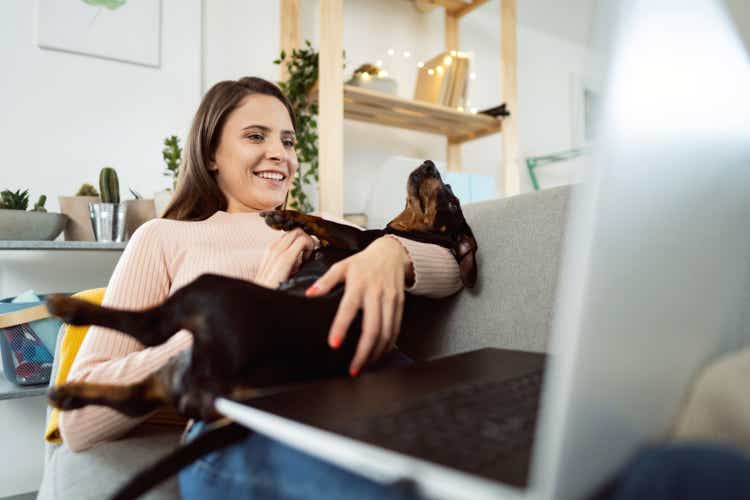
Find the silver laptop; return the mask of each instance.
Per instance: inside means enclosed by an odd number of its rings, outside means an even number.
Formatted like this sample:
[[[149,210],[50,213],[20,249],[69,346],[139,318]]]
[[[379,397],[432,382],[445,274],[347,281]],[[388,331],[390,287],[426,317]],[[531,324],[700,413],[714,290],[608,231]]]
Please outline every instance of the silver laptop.
[[[592,493],[640,447],[665,435],[695,372],[713,357],[746,344],[750,337],[745,311],[750,311],[750,107],[748,100],[750,73],[747,56],[722,2],[714,0],[626,0],[600,3],[598,28],[603,35],[599,57],[608,62],[597,139],[588,180],[575,190],[566,239],[552,337],[528,486],[512,487],[358,441],[227,400],[218,400],[217,411],[255,430],[372,479],[386,482],[409,477],[425,497],[450,499],[519,498],[579,499]]]

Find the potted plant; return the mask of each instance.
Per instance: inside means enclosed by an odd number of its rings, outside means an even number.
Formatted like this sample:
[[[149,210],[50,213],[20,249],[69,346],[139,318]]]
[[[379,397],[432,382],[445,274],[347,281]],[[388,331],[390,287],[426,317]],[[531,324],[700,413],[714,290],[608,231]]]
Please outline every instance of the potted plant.
[[[126,220],[127,204],[120,202],[119,181],[116,171],[110,167],[105,167],[101,169],[99,178],[101,202],[93,202],[89,204],[90,215],[96,240],[102,242],[121,242],[126,240]]]
[[[89,210],[89,204],[101,201],[100,200],[99,194],[93,185],[84,182],[81,186],[75,196],[59,196],[58,199],[60,207],[60,211],[68,216],[69,221],[65,228],[64,237],[65,241],[95,241]]]
[[[28,197],[28,189],[23,191],[19,190],[15,191],[5,190],[0,193],[0,240],[54,240],[62,231],[68,220],[67,215],[56,213],[48,213],[44,207],[46,196],[42,194],[32,210],[27,211],[29,198]]]
[[[162,156],[166,164],[166,168],[163,175],[172,179],[172,187],[154,194],[154,200],[156,215],[160,218],[171,201],[177,182],[182,152],[179,142],[179,138],[175,135],[171,135],[164,140],[164,147],[162,151]]]
[[[129,190],[133,197],[133,199],[125,201],[127,205],[126,216],[126,233],[129,238],[139,226],[156,216],[154,199],[145,199],[137,192],[130,188]]]

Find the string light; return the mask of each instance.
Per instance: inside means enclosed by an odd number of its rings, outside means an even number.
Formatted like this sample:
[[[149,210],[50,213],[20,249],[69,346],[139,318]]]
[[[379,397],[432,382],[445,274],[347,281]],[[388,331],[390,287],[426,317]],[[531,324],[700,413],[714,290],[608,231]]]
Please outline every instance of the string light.
[[[424,67],[424,63],[423,61],[419,61],[417,64],[418,69],[419,68],[423,68]]]
[[[383,61],[381,60],[377,60],[375,64],[378,67],[382,67],[383,63]]]
[[[475,80],[476,78],[476,73],[472,72],[470,74],[470,78],[471,80]]]
[[[431,68],[429,70],[428,68],[428,73],[430,76],[434,75],[435,71]]]
[[[442,74],[444,70],[445,69],[441,66],[437,66],[436,71],[440,74]]]
[[[378,73],[378,77],[384,78],[388,76],[388,72],[385,70],[380,70]]]
[[[411,55],[412,54],[408,51],[404,51],[403,53],[403,57],[405,58],[409,58]]]
[[[446,66],[450,65],[452,61],[453,60],[451,56],[446,56],[443,61]]]
[[[393,56],[395,54],[395,50],[391,48],[390,50],[389,48],[387,52],[389,56]]]
[[[470,109],[471,113],[476,114],[478,112],[477,108],[473,107],[471,108]]]

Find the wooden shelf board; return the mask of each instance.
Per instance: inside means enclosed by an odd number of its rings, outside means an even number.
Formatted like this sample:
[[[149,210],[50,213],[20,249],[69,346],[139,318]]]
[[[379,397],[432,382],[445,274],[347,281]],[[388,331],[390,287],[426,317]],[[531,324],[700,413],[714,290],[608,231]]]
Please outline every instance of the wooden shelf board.
[[[451,108],[426,102],[405,99],[376,91],[344,85],[344,116],[348,119],[409,129],[446,136],[452,144],[456,144],[501,131],[502,121],[489,116],[459,111]]]

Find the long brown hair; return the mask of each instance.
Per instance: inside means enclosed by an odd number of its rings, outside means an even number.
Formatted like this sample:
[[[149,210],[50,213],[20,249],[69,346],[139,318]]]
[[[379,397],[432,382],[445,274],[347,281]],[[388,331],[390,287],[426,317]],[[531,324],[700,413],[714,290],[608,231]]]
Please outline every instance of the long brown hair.
[[[168,219],[196,221],[203,220],[220,210],[226,210],[228,203],[209,167],[218,147],[223,127],[227,117],[240,103],[246,96],[257,94],[270,95],[280,100],[288,110],[293,126],[296,131],[296,118],[289,101],[275,84],[257,77],[244,77],[235,81],[230,80],[217,83],[206,93],[194,117],[186,143],[175,193],[163,216]]]

